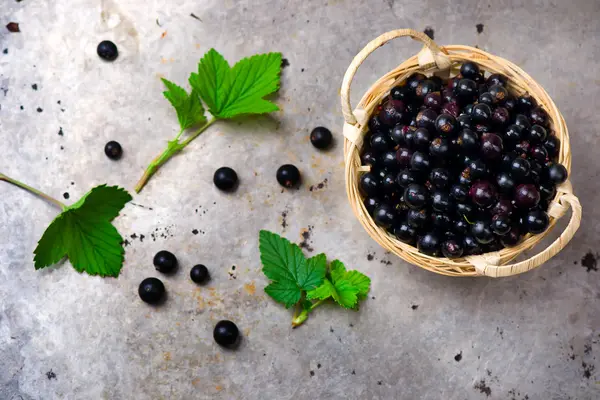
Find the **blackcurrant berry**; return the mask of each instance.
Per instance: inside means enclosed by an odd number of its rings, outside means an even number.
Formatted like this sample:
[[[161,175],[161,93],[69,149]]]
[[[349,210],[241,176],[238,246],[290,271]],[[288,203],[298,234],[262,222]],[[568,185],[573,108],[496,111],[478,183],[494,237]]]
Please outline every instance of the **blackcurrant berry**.
[[[418,250],[423,253],[432,256],[438,256],[440,249],[440,242],[439,238],[437,234],[433,232],[429,232],[419,238],[417,245]]]
[[[157,271],[164,273],[171,273],[175,271],[177,267],[178,263],[175,255],[168,251],[164,250],[157,252],[153,259],[153,263]]]
[[[407,148],[402,148],[402,147],[397,150],[396,155],[396,159],[399,166],[400,167],[407,167],[409,166],[414,152],[411,150]]]
[[[544,142],[547,136],[547,132],[545,128],[537,124],[532,126],[528,132],[527,139],[532,143],[540,143]]]
[[[391,150],[393,146],[392,140],[388,134],[383,132],[373,134],[371,138],[370,142],[372,150],[377,153],[382,153]]]
[[[508,195],[512,195],[512,193],[515,187],[515,181],[509,173],[505,172],[500,172],[496,178],[496,182],[500,193]]]
[[[163,298],[165,293],[165,289],[164,285],[160,279],[152,277],[143,280],[140,284],[138,290],[139,297],[145,302],[151,304],[156,304],[160,302]]]
[[[213,337],[216,342],[220,345],[224,347],[230,347],[234,346],[238,343],[239,337],[239,330],[235,323],[231,321],[227,320],[220,320],[215,326],[213,333]]]
[[[324,127],[317,127],[313,129],[310,135],[310,140],[313,146],[318,149],[324,149],[328,148],[331,144],[332,140],[332,135],[330,130]]]
[[[549,218],[547,213],[540,209],[536,209],[527,213],[525,220],[525,225],[529,233],[536,234],[540,234],[544,232],[548,228],[549,224]]]
[[[504,86],[498,85],[493,85],[489,87],[489,92],[494,100],[494,104],[496,105],[500,105],[504,103],[508,96],[508,92],[507,90]]]
[[[428,155],[421,152],[417,151],[412,154],[410,165],[411,169],[421,172],[428,172],[430,168],[430,161]]]
[[[419,210],[423,208],[427,204],[429,200],[429,195],[428,191],[425,186],[414,183],[407,186],[404,192],[404,199],[406,203],[410,208]]]
[[[112,160],[117,160],[121,158],[123,152],[121,146],[118,142],[114,141],[109,141],[105,146],[104,151],[107,157],[111,159]]]
[[[116,45],[112,41],[106,40],[99,43],[97,47],[97,53],[99,57],[107,61],[114,61],[118,56],[118,49]]]
[[[472,119],[477,123],[486,124],[491,121],[492,111],[489,105],[482,103],[474,105],[472,109],[470,114]]]
[[[565,167],[561,164],[556,163],[552,163],[546,168],[546,172],[544,176],[547,181],[551,182],[556,185],[558,185],[566,181],[568,177],[568,173]]]
[[[374,213],[374,210],[380,206],[381,202],[378,198],[374,197],[366,197],[363,203],[367,211],[371,217]]]
[[[549,121],[549,119],[548,115],[546,111],[540,107],[533,108],[530,112],[529,116],[532,123],[533,124],[537,124],[543,126],[547,126]]]
[[[480,220],[476,221],[471,226],[471,233],[474,238],[481,244],[488,244],[494,240],[494,234],[490,226],[490,222],[485,220]]]
[[[537,101],[531,96],[527,93],[518,98],[516,104],[516,109],[519,113],[524,114],[528,114],[533,108],[537,107]]]
[[[458,241],[454,239],[450,239],[443,242],[441,247],[444,257],[451,258],[458,258],[462,256],[464,250],[463,248],[462,241]]]
[[[501,214],[493,215],[491,226],[492,231],[499,236],[503,236],[507,234],[511,229],[511,221],[508,215]]]
[[[560,141],[556,136],[552,135],[547,137],[543,144],[547,151],[548,155],[550,158],[554,158],[559,154],[560,146]]]
[[[200,284],[204,283],[209,280],[210,276],[207,267],[201,264],[198,264],[193,267],[190,271],[190,277],[193,282]]]
[[[290,164],[286,164],[279,167],[276,174],[276,179],[280,185],[286,188],[292,188],[298,186],[300,182],[300,173],[297,167]]]
[[[404,102],[405,104],[410,102],[411,100],[412,102],[413,95],[414,93],[408,85],[404,85],[406,86],[396,86],[391,89],[390,93],[390,97],[395,100],[400,100]]]
[[[471,186],[469,194],[472,200],[477,206],[485,208],[489,207],[495,203],[497,196],[496,189],[494,185],[487,181],[477,181]]]
[[[497,85],[504,86],[506,85],[508,81],[507,77],[503,75],[498,73],[494,73],[489,76],[486,82],[488,86],[492,86]]]
[[[394,226],[393,233],[399,240],[403,242],[411,245],[415,243],[417,233],[416,229],[411,226],[405,221],[404,221]]]
[[[462,64],[460,70],[460,74],[465,78],[470,79],[474,79],[479,75],[480,71],[479,67],[476,63],[468,61]]]
[[[457,128],[457,122],[453,115],[447,114],[441,114],[436,118],[435,125],[436,129],[438,133],[442,136],[447,137],[452,136],[456,132]]]
[[[416,121],[417,127],[427,129],[433,132],[435,128],[435,121],[438,115],[434,110],[430,109],[425,109],[420,111],[417,115],[415,119]]]
[[[363,175],[360,180],[360,188],[365,195],[369,196],[377,196],[382,189],[382,184],[381,179],[372,172],[368,172]]]
[[[225,191],[230,191],[234,189],[237,185],[238,181],[238,177],[236,173],[232,168],[226,167],[221,167],[215,171],[213,178],[213,182],[218,189]]]
[[[540,199],[540,194],[535,185],[531,184],[521,184],[515,189],[514,200],[515,206],[521,209],[530,209],[534,207],[539,203]]]
[[[382,227],[386,228],[390,228],[396,221],[397,217],[396,210],[388,204],[382,204],[377,208],[375,209],[374,213],[373,218],[376,224]]]
[[[441,189],[443,189],[448,187],[450,183],[450,174],[448,170],[444,168],[435,168],[430,171],[429,180],[434,187]]]

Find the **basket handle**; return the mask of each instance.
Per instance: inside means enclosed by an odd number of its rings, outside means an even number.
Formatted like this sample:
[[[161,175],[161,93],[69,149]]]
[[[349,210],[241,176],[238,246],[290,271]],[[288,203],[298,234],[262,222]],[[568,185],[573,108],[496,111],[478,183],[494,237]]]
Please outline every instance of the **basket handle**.
[[[395,38],[407,36],[424,43],[425,47],[419,55],[419,65],[424,69],[434,65],[441,70],[447,70],[451,65],[451,59],[445,55],[446,51],[441,48],[425,34],[411,29],[399,29],[385,33],[368,43],[354,58],[347,70],[344,76],[341,89],[341,102],[344,119],[347,124],[354,125],[358,122],[356,117],[353,112],[350,102],[350,87],[353,79],[359,67],[373,51]]]
[[[470,256],[466,258],[475,268],[480,275],[484,275],[492,277],[501,277],[513,275],[528,271],[541,265],[562,250],[573,237],[580,225],[582,214],[582,207],[577,197],[572,192],[571,184],[567,182],[558,188],[559,194],[554,201],[550,204],[548,213],[553,217],[557,219],[564,215],[570,206],[572,210],[571,218],[567,226],[560,236],[545,249],[541,252],[521,262],[499,266],[500,258],[496,252],[475,256]]]

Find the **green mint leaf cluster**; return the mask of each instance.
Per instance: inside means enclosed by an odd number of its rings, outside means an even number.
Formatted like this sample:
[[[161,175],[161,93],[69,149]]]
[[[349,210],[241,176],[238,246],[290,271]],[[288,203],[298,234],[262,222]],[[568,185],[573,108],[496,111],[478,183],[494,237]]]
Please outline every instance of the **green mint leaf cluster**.
[[[34,253],[34,263],[36,270],[55,264],[66,256],[77,271],[95,275],[117,277],[121,270],[124,258],[123,239],[111,222],[132,198],[125,190],[114,186],[101,185],[94,188],[73,205],[65,207],[64,211],[53,220],[40,239]]]
[[[192,89],[189,94],[185,89],[166,79],[162,79],[167,90],[163,94],[175,109],[181,130],[175,139],[169,141],[169,146],[150,163],[135,189],[138,194],[155,172],[174,155],[184,148],[215,121],[229,119],[242,115],[263,114],[279,110],[278,105],[264,98],[280,89],[281,53],[258,54],[238,61],[233,67],[215,49],[210,49],[200,60],[197,73],[192,73],[188,80]],[[193,127],[199,128],[191,134],[185,139],[181,138],[185,131]],[[207,120],[203,101],[214,118]]]
[[[324,301],[331,298],[342,307],[352,309],[358,309],[358,302],[366,297],[370,289],[370,278],[357,271],[347,271],[345,266],[340,260],[334,260],[328,267],[326,257],[323,253],[306,259],[299,246],[276,234],[262,229],[259,234],[259,246],[261,262],[263,266],[263,273],[272,281],[264,290],[271,298],[289,308],[295,305],[302,311],[294,317],[292,325],[297,326],[304,322],[310,312]]]

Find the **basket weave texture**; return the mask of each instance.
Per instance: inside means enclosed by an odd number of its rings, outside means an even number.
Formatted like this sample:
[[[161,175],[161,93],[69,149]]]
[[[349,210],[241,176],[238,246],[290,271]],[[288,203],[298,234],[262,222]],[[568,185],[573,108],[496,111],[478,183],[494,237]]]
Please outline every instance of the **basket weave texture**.
[[[517,246],[485,254],[454,259],[432,257],[421,253],[414,247],[400,241],[376,225],[366,210],[359,189],[359,176],[369,170],[370,166],[361,166],[360,155],[364,134],[368,131],[367,123],[373,111],[389,93],[392,87],[402,82],[415,71],[430,75],[434,74],[444,78],[457,71],[464,61],[475,61],[482,70],[491,73],[501,73],[509,78],[509,92],[520,94],[527,92],[537,100],[538,104],[546,110],[551,120],[552,129],[561,142],[558,160],[571,173],[571,155],[568,130],[563,117],[553,101],[542,87],[520,68],[509,61],[473,47],[458,45],[439,46],[424,34],[410,29],[389,31],[368,43],[363,50],[356,55],[345,74],[341,90],[342,109],[345,121],[343,130],[345,138],[344,143],[345,177],[347,194],[354,213],[370,236],[384,248],[411,263],[437,273],[450,276],[479,276],[502,277],[520,274],[539,266],[559,252],[570,241],[580,225],[582,209],[569,180],[557,187],[557,194],[549,204],[550,227],[542,234],[526,236]],[[400,37],[410,37],[423,43],[424,47],[418,54],[408,59],[375,82],[368,90],[354,109],[350,106],[350,87],[354,76],[362,62],[375,50],[391,40]],[[552,229],[558,219],[565,215],[570,206],[572,210],[571,219],[561,235],[542,251],[523,261],[510,264],[518,255],[539,243]]]

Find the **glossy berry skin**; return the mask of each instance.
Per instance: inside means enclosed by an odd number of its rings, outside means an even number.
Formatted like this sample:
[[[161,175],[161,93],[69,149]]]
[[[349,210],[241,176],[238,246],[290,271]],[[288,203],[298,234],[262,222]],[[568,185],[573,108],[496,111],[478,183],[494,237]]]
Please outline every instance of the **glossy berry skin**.
[[[400,187],[405,188],[409,185],[413,183],[418,183],[419,179],[419,176],[417,172],[409,170],[410,169],[405,169],[401,171],[400,171],[397,176],[396,178],[396,182]]]
[[[469,232],[470,228],[470,227],[469,223],[464,220],[464,218],[460,218],[454,221],[454,231],[462,236],[463,236]]]
[[[419,128],[424,128],[429,130],[433,132],[435,128],[435,121],[438,115],[434,110],[430,109],[424,109],[419,112],[415,118],[416,122],[416,126]]]
[[[415,149],[423,151],[428,149],[430,145],[433,138],[429,131],[424,128],[418,128],[415,132],[412,140],[413,146]]]
[[[458,117],[460,110],[458,105],[456,101],[452,101],[443,105],[441,111],[442,113],[451,115],[455,117]]]
[[[510,113],[514,112],[514,111],[516,107],[516,101],[515,97],[509,94],[503,105]]]
[[[455,93],[460,98],[464,101],[467,101],[472,99],[477,95],[478,91],[477,83],[470,79],[461,79],[458,83]]]
[[[476,181],[471,187],[469,192],[471,199],[475,205],[485,208],[489,207],[495,203],[497,195],[495,186],[491,184],[487,181]]]
[[[466,217],[470,219],[471,219],[475,212],[475,208],[474,207],[470,202],[467,202],[461,203],[460,202],[456,204],[456,213],[458,217],[462,218]]]
[[[474,125],[473,121],[469,114],[463,114],[458,117],[457,118],[457,122],[459,126],[459,129],[463,129],[466,128],[471,129]]]
[[[473,181],[473,180],[471,176],[471,171],[469,167],[468,167],[463,170],[459,176],[459,181],[457,182],[461,185],[470,187],[472,185]]]
[[[164,273],[171,273],[175,271],[177,267],[178,263],[177,259],[176,259],[175,255],[168,251],[164,250],[157,252],[153,259],[153,263],[157,271]]]
[[[382,204],[377,208],[375,210],[373,216],[375,223],[379,226],[386,228],[390,228],[396,221],[397,217],[395,209],[391,206],[387,204]]]
[[[418,230],[422,230],[426,228],[430,221],[430,216],[427,210],[423,209],[419,210],[411,209],[407,211],[406,222],[412,227]]]
[[[437,234],[433,232],[429,232],[419,238],[417,242],[417,247],[420,252],[432,256],[438,256],[440,249],[440,242],[439,238]]]
[[[276,178],[280,185],[286,188],[292,188],[298,186],[300,182],[300,172],[296,166],[289,164],[282,165],[277,171]]]
[[[210,275],[208,270],[207,267],[201,264],[198,264],[193,267],[190,271],[190,277],[192,281],[198,284],[202,284],[206,282],[210,279]]]
[[[496,178],[497,187],[499,192],[506,195],[512,195],[515,188],[516,183],[510,174],[506,172],[500,172]]]
[[[492,106],[494,103],[494,99],[491,93],[487,92],[483,92],[485,93],[481,93],[478,99],[479,104],[480,103],[487,104],[488,106]]]
[[[213,178],[213,182],[217,188],[223,191],[232,191],[237,186],[238,182],[238,177],[236,172],[232,168],[228,167],[221,167],[215,171]]]
[[[535,107],[537,108],[532,109],[529,115],[532,124],[537,124],[543,126],[547,126],[548,124],[548,119],[549,121],[548,115],[545,110],[540,107]]]
[[[382,104],[381,109],[378,115],[379,119],[384,126],[391,127],[402,122],[406,115],[406,108],[404,103],[400,100],[395,100],[391,99]]]
[[[462,242],[454,239],[444,241],[441,246],[442,254],[446,257],[451,259],[454,258],[458,258],[462,256],[463,252],[463,247]]]
[[[508,110],[504,107],[498,107],[493,111],[491,119],[492,123],[492,124],[498,128],[502,128],[508,124],[510,120],[510,114]]]
[[[447,192],[437,190],[432,193],[431,199],[432,197],[432,206],[433,210],[438,212],[445,213],[452,213],[454,210],[454,204],[450,196]]]
[[[460,148],[463,153],[473,153],[479,150],[480,146],[478,134],[470,129],[466,128],[460,132],[457,142]]]
[[[226,320],[220,320],[215,326],[213,333],[213,337],[216,342],[220,345],[224,347],[231,347],[235,345],[238,341],[240,336],[238,327],[232,321]]]
[[[507,89],[503,86],[499,85],[493,85],[489,87],[489,92],[494,100],[494,105],[500,105],[504,103],[504,102],[508,97],[508,93]]]
[[[444,137],[450,137],[456,132],[457,128],[457,123],[455,117],[449,114],[443,114],[445,113],[439,115],[436,119],[435,123],[435,127],[438,134]]]
[[[457,184],[455,184],[451,187],[450,192],[450,196],[457,202],[463,202],[467,200],[469,196],[469,190],[467,187]]]
[[[486,177],[488,173],[488,169],[486,163],[483,161],[479,159],[475,159],[470,162],[468,166],[470,169],[470,173],[471,179],[476,180],[482,179],[482,178]]]
[[[466,235],[463,239],[464,256],[465,255],[472,255],[481,254],[482,252],[481,246],[477,240],[472,236],[470,235]]]
[[[395,100],[400,100],[404,102],[405,104],[409,102],[413,99],[414,91],[409,87],[405,85],[406,86],[396,86],[391,89],[390,93],[390,97]]]
[[[486,82],[488,86],[499,85],[504,86],[506,85],[508,81],[507,77],[501,74],[495,73],[489,76]]]
[[[470,79],[474,79],[479,76],[480,71],[479,67],[476,63],[472,62],[469,61],[462,64],[460,70],[460,74],[465,78]]]
[[[310,136],[310,140],[313,146],[318,149],[327,149],[331,145],[332,139],[332,135],[330,130],[324,127],[317,127],[312,130]]]
[[[386,129],[386,128],[381,122],[378,117],[379,116],[372,116],[368,123],[369,130],[371,133],[375,133],[380,132]]]
[[[504,144],[507,149],[514,149],[515,145],[523,139],[522,129],[523,128],[515,124],[511,124],[513,125],[508,126],[504,134]]]
[[[444,168],[435,168],[431,170],[429,176],[429,180],[433,186],[439,189],[443,189],[448,187],[450,183],[450,174],[448,170]]]
[[[519,97],[516,102],[516,110],[520,113],[524,114],[528,114],[533,108],[537,107],[537,101],[531,96],[527,93],[522,96]]]
[[[399,166],[400,167],[407,167],[409,166],[414,152],[411,150],[407,148],[402,148],[402,147],[397,150],[396,155],[396,159]]]
[[[540,199],[540,194],[535,185],[531,184],[520,184],[515,190],[514,198],[515,206],[521,209],[530,209],[534,207],[539,203]]]
[[[121,158],[123,151],[121,146],[118,142],[114,141],[109,141],[105,146],[104,151],[107,157],[112,160],[118,160]]]
[[[424,98],[423,102],[424,106],[425,106],[432,109],[436,111],[440,110],[442,106],[442,97],[440,93],[441,92],[431,92],[433,93],[428,93]]]
[[[491,243],[494,239],[494,234],[492,230],[488,221],[478,220],[471,226],[471,235],[481,244],[486,244]]]
[[[365,195],[370,196],[377,196],[380,192],[382,190],[382,186],[381,179],[372,172],[368,172],[361,176],[360,183],[360,188]]]
[[[436,84],[432,81],[428,79],[422,81],[420,81],[417,86],[415,90],[415,92],[416,98],[422,101],[427,95],[436,91]]]
[[[413,170],[421,172],[425,172],[429,171],[430,167],[430,162],[429,157],[427,154],[417,151],[415,151],[411,158],[410,166]]]
[[[511,221],[509,216],[501,214],[493,215],[491,226],[492,231],[499,236],[503,236],[507,234],[511,229]]]
[[[373,152],[369,151],[365,151],[361,156],[361,164],[364,166],[368,165],[375,166],[377,163],[377,159]]]
[[[420,82],[427,79],[427,78],[424,74],[416,72],[407,78],[406,85],[408,87],[414,92],[415,92],[417,87],[419,83]]]
[[[407,126],[402,124],[398,124],[392,128],[389,135],[391,139],[392,139],[394,143],[401,146],[405,144],[405,131],[406,131],[411,128]]]
[[[412,209],[421,210],[429,201],[429,194],[427,189],[422,185],[413,183],[407,186],[404,192],[404,199],[407,205]]]
[[[515,119],[514,124],[520,127],[526,132],[531,128],[531,123],[529,120],[526,116],[522,114],[515,115]]]
[[[363,203],[368,213],[372,216],[374,213],[375,209],[379,207],[381,205],[381,201],[376,197],[366,197]]]
[[[561,164],[553,163],[547,167],[547,172],[545,178],[550,182],[556,185],[563,183],[568,179],[568,173],[565,167]]]
[[[511,201],[507,199],[500,199],[494,204],[490,210],[491,215],[510,215],[513,213],[513,209]]]
[[[532,143],[540,143],[544,142],[547,136],[547,132],[545,128],[537,124],[532,126],[530,130],[528,132],[527,139]]]
[[[513,159],[509,167],[508,171],[511,175],[516,181],[521,181],[528,177],[530,173],[531,167],[529,161],[518,157]]]
[[[474,122],[486,124],[491,121],[492,111],[489,105],[482,103],[473,106],[470,115]]]
[[[141,299],[145,302],[149,304],[156,304],[160,302],[163,298],[165,293],[165,288],[163,282],[157,278],[151,277],[143,280],[140,284],[138,288],[138,294]]]
[[[500,241],[503,246],[508,247],[512,247],[518,244],[520,240],[520,233],[518,228],[514,227],[512,227],[510,231],[505,235],[500,238]]]
[[[551,158],[555,158],[559,154],[560,146],[560,141],[556,136],[552,135],[551,135],[546,138],[546,139],[543,144],[547,151],[549,157]]]
[[[521,158],[526,158],[529,154],[531,146],[530,142],[526,140],[522,140],[522,141],[516,144],[514,150]]]
[[[99,43],[97,47],[97,53],[99,57],[107,61],[113,61],[117,59],[118,55],[118,49],[116,45],[111,41],[106,40]]]
[[[549,224],[549,219],[548,215],[545,211],[538,209],[528,212],[525,218],[525,225],[528,232],[534,234],[540,234],[544,232],[548,228]]]
[[[388,173],[383,177],[382,182],[382,186],[384,193],[389,194],[391,195],[399,189],[397,184],[396,183],[395,175]]]
[[[382,153],[391,150],[393,146],[392,141],[390,137],[387,133],[382,132],[378,133],[375,133],[371,138],[370,142],[372,150],[377,153]]]
[[[530,157],[536,161],[542,163],[544,163],[548,157],[548,153],[546,149],[543,145],[535,145],[530,148]]]
[[[539,186],[539,190],[541,199],[544,200],[549,200],[554,198],[557,192],[556,188],[554,184],[550,182],[541,182]]]
[[[394,226],[393,231],[394,235],[401,241],[405,243],[413,245],[416,240],[417,230],[413,227],[409,225],[406,221],[404,221]]]
[[[433,139],[429,147],[429,154],[435,158],[443,159],[449,156],[450,152],[450,145],[447,138],[438,138]]]
[[[493,133],[484,133],[481,138],[481,153],[483,157],[487,160],[492,161],[497,161],[501,159],[502,155],[503,146],[503,142],[501,138],[497,135]]]
[[[449,215],[445,213],[439,212],[434,211],[431,216],[431,224],[433,229],[439,232],[446,232],[452,228],[452,221]]]

